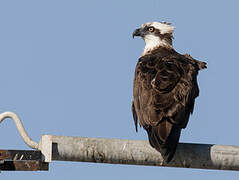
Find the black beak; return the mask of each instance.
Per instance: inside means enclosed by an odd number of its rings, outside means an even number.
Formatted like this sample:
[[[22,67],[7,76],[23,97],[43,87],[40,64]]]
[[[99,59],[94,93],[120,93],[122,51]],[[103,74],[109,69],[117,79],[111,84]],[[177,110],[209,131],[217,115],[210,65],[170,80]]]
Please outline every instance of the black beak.
[[[139,28],[135,30],[132,35],[134,39],[135,36],[142,36],[142,30],[143,29]]]

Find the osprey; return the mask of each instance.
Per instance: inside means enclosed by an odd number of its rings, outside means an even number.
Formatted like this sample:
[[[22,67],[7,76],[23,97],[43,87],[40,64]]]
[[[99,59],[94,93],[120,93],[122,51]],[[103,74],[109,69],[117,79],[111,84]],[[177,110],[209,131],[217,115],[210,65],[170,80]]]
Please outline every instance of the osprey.
[[[152,22],[141,25],[141,28],[137,29],[133,32],[133,36],[141,36],[146,43],[142,56],[140,57],[136,66],[133,87],[133,94],[132,111],[137,133],[137,126],[138,122],[147,132],[150,145],[158,151],[160,152],[166,162],[170,162],[174,155],[176,150],[182,129],[186,127],[190,116],[193,112],[195,99],[199,94],[199,88],[197,82],[197,75],[199,70],[206,68],[206,63],[194,59],[188,54],[184,55],[177,53],[172,46],[174,27],[165,22]]]

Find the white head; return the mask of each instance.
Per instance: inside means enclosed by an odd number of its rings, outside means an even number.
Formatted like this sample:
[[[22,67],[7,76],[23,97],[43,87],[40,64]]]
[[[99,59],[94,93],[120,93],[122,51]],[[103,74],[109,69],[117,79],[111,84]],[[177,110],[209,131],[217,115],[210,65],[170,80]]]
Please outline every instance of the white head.
[[[144,50],[143,55],[144,55],[156,48],[160,46],[164,46],[170,48],[172,48],[172,41],[174,29],[175,28],[168,23],[164,22],[150,22],[142,25],[141,28],[135,30],[133,34],[133,38],[135,36],[141,36],[144,40],[146,44]]]

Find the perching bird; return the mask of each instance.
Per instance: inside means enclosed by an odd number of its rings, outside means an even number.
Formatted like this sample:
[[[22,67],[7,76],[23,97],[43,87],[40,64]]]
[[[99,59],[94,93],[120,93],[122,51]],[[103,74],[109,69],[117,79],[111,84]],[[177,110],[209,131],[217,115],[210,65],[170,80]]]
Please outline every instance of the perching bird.
[[[158,151],[160,152],[166,162],[170,162],[174,155],[176,150],[182,129],[186,127],[191,113],[193,113],[195,99],[199,94],[199,90],[197,82],[197,75],[199,70],[206,68],[206,63],[193,59],[189,54],[181,55],[174,50],[172,46],[174,27],[165,22],[152,22],[141,25],[141,28],[137,29],[133,32],[133,36],[141,36],[146,43],[142,56],[140,57],[136,66],[133,89],[133,94],[132,111],[137,133],[137,123],[139,123],[147,132],[150,145]]]

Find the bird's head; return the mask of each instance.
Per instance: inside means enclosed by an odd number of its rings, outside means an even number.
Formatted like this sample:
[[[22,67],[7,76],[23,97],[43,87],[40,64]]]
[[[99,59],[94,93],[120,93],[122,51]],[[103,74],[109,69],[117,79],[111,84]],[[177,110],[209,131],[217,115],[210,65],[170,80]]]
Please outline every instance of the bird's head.
[[[144,54],[145,54],[156,48],[160,46],[163,46],[172,48],[172,43],[174,28],[170,23],[162,22],[150,22],[142,25],[141,28],[136,29],[133,33],[133,38],[136,36],[141,36],[144,40],[146,44],[145,47],[143,55]]]

